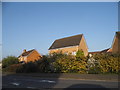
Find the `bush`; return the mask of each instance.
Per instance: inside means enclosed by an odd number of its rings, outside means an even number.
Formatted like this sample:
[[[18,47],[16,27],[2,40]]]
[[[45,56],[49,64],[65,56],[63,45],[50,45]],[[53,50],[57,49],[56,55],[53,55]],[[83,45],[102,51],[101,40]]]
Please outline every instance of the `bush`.
[[[50,71],[50,67],[48,66],[50,66],[48,60],[49,59],[45,56],[43,56],[42,59],[39,60],[34,62],[29,62],[24,64],[15,71],[18,73],[27,73],[40,72],[45,73]]]
[[[97,61],[98,59],[99,64],[98,67],[100,68],[100,72],[103,73],[119,73],[120,71],[119,63],[120,61],[119,57],[120,59],[120,54],[98,54],[94,55],[94,57]]]
[[[21,64],[13,64],[7,67],[2,69],[4,73],[5,72],[17,72],[15,71],[23,65]]]
[[[61,55],[60,57],[56,58],[56,61],[51,64],[54,66],[54,72],[70,73],[86,73],[86,68],[87,70],[86,65],[85,57],[83,60],[79,59],[81,60],[77,60],[74,56],[70,55],[63,55],[65,54]]]
[[[101,71],[98,65],[95,66],[91,67],[90,67],[88,71],[88,74],[101,74]]]
[[[80,59],[79,60],[84,58],[84,52],[82,50],[78,50],[76,53],[76,59]]]
[[[38,70],[37,65],[36,64],[32,62],[28,62],[28,63],[23,64],[21,67],[17,68],[16,72],[19,73],[26,73],[37,72]]]
[[[14,56],[8,56],[2,60],[2,68],[5,68],[13,64],[18,64],[19,62],[18,58]]]
[[[35,62],[37,66],[38,70],[38,72],[43,72],[44,73],[52,71],[50,69],[50,65],[49,60],[47,56],[43,56],[42,59]]]
[[[42,59],[39,60],[34,62],[30,62],[23,64],[18,64],[18,59],[16,57],[12,56],[8,56],[8,57],[3,59],[2,64],[3,62],[3,71],[15,72],[20,73],[28,73],[39,72],[46,73],[50,72],[65,73],[88,73],[92,74],[107,73],[119,73],[120,71],[120,67],[118,66],[120,61],[120,54],[96,54],[92,56],[94,57],[84,57],[82,53],[81,55],[81,51],[77,51],[79,52],[75,55],[77,56],[68,55],[60,53],[54,53],[53,55],[47,56],[43,56]]]
[[[48,56],[48,61],[51,62],[55,62],[57,58],[59,58],[66,55],[67,54],[63,54],[62,52],[58,53],[52,53],[52,54]]]

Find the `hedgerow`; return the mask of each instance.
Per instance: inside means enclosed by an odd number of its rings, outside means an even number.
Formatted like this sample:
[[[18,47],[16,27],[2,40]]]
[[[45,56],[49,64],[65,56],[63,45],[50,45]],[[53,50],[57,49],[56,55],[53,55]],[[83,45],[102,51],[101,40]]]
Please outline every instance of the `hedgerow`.
[[[84,57],[84,55],[82,51],[78,51],[76,55],[77,56],[63,54],[61,53],[55,53],[51,55],[47,55],[42,57],[43,58],[39,60],[34,62],[30,62],[23,64],[18,63],[17,59],[14,56],[13,60],[9,57],[4,59],[5,60],[3,65],[4,65],[3,71],[8,71],[20,73],[29,73],[34,72],[49,73],[53,73],[51,72],[58,73],[78,73],[85,74],[83,73],[97,74],[112,73],[116,73],[116,74],[120,73],[120,69],[119,65],[120,59],[120,54],[112,54],[106,53],[100,54],[96,54],[91,57]],[[9,60],[13,61],[15,60],[17,62],[12,62],[10,63]],[[6,63],[7,60],[9,63]]]
[[[101,73],[119,73],[120,71],[119,63],[120,61],[120,54],[113,54],[109,53],[111,54],[107,53],[106,54],[104,53],[102,54],[98,54],[94,55],[94,59],[96,59],[97,60],[99,64],[98,65]]]

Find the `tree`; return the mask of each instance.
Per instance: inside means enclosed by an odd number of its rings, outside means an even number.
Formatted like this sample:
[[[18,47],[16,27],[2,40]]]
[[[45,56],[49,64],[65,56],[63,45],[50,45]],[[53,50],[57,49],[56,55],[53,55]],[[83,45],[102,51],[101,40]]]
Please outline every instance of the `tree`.
[[[76,59],[79,60],[84,58],[84,52],[82,50],[78,50],[76,53]]]
[[[18,64],[19,62],[18,58],[14,56],[8,56],[2,60],[2,68],[5,68],[13,64]]]

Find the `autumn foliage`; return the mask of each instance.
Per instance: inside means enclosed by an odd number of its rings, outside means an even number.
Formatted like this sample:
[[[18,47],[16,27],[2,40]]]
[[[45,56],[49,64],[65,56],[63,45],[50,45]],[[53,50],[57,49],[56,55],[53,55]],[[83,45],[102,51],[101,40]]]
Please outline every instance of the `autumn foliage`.
[[[77,73],[86,74],[84,73],[93,74],[97,74],[112,73],[116,73],[116,74],[120,73],[120,69],[119,65],[120,59],[120,54],[109,54],[111,53],[96,54],[91,57],[84,57],[84,55],[82,51],[78,51],[76,54],[76,56],[70,55],[59,53],[55,53],[51,55],[47,55],[42,57],[40,60],[33,62],[31,62],[23,64],[18,63],[14,62],[13,61],[16,60],[15,56],[14,58],[12,57],[14,60],[11,60],[11,57],[6,57],[8,58],[3,59],[3,64],[7,66],[6,68],[4,65],[3,70],[12,72],[11,71],[19,73],[29,73],[33,72],[50,73]],[[12,61],[12,62],[11,64],[10,61]]]

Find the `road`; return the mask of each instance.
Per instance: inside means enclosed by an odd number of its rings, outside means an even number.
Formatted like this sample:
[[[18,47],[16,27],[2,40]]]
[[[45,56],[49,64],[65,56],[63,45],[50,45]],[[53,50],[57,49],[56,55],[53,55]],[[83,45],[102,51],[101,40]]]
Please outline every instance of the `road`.
[[[55,78],[42,78],[38,77],[24,76],[10,75],[6,75],[8,76],[3,76],[2,79],[3,80],[2,85],[3,88],[31,88],[35,89],[46,88],[118,88],[118,82],[116,81],[112,81],[96,80],[83,80],[77,79],[73,79],[57,78],[59,79]]]

